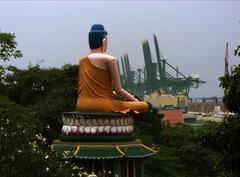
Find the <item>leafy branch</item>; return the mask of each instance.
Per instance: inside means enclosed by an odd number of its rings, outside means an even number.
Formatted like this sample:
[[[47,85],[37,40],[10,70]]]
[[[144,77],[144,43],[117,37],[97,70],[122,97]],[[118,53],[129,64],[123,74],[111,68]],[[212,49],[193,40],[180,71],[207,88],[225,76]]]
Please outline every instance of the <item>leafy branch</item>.
[[[22,52],[20,50],[16,49],[17,43],[15,40],[16,37],[14,33],[4,33],[0,32],[0,59],[4,61],[9,61],[11,57],[16,58],[14,59],[21,58],[22,56]]]

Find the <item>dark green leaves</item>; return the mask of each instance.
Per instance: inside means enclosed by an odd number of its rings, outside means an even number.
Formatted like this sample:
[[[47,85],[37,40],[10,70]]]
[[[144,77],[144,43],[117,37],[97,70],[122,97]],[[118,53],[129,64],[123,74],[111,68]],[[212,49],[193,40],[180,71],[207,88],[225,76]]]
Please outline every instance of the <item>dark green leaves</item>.
[[[219,78],[220,82],[220,86],[224,89],[224,96],[223,100],[225,105],[229,111],[237,113],[240,113],[240,65],[239,65],[235,67],[231,73],[231,74],[223,76]]]
[[[21,58],[22,56],[22,52],[20,50],[16,49],[17,43],[15,40],[15,34],[9,33],[4,33],[0,32],[0,59],[4,60],[2,61],[6,61],[8,60],[12,57],[16,59],[17,58]]]

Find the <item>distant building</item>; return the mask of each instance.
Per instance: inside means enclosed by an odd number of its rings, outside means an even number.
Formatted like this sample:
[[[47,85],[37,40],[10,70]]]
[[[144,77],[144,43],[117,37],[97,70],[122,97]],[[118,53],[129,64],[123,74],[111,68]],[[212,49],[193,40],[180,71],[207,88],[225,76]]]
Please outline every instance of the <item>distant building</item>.
[[[165,125],[175,126],[176,124],[181,123],[183,124],[184,123],[183,112],[187,112],[188,110],[188,98],[185,96],[178,95],[178,96],[164,94],[156,93],[152,93],[144,96],[144,101],[149,102],[156,108],[159,109],[159,113],[162,114],[164,114],[164,118],[162,119],[162,123]]]
[[[177,126],[175,125],[179,123],[183,124],[184,123],[183,112],[180,110],[160,110],[159,113],[164,114],[164,119],[163,117],[162,122],[164,125]]]

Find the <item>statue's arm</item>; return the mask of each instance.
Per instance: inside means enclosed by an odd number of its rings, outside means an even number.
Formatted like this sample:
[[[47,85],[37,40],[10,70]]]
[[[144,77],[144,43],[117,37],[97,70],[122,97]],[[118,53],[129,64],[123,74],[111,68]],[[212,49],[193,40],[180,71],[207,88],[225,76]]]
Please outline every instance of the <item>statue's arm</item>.
[[[112,58],[107,60],[107,64],[111,74],[111,76],[113,83],[116,94],[120,95],[122,97],[126,98],[127,100],[134,101],[140,101],[137,99],[125,90],[123,89],[121,85],[119,73],[116,60],[115,58]]]

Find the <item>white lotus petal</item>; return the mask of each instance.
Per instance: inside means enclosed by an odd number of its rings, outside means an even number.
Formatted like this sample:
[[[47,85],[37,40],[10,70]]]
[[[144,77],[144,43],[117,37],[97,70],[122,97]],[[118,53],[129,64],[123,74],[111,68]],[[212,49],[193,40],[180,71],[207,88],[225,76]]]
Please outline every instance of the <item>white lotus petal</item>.
[[[66,117],[66,125],[69,125],[71,120],[69,119],[71,118]]]
[[[130,125],[131,123],[131,118],[128,118],[127,121],[127,125]]]
[[[80,126],[79,129],[79,133],[82,134],[84,133],[85,126]]]
[[[91,130],[91,127],[85,127],[84,129],[84,133],[89,134]]]
[[[75,119],[74,125],[79,127],[80,126],[80,122],[79,119]]]
[[[114,119],[110,119],[110,124],[111,126],[115,126],[115,120]]]
[[[123,126],[124,126],[124,118],[121,118],[120,121],[120,125]]]
[[[96,134],[97,130],[97,127],[95,126],[93,127],[91,127],[91,132],[92,134]]]
[[[126,131],[126,126],[122,126],[122,131],[125,135]]]
[[[62,114],[62,120],[64,126],[66,123],[66,119]]]
[[[109,126],[110,124],[108,119],[106,117],[103,121],[105,126]]]
[[[110,126],[105,126],[104,128],[104,132],[108,134],[110,133]]]
[[[104,126],[99,126],[98,129],[98,133],[103,133],[104,131]]]
[[[86,121],[86,125],[90,127],[92,126],[92,122],[91,119],[87,119]]]
[[[96,118],[92,119],[92,125],[94,126],[98,126],[97,120],[95,119]]]
[[[115,126],[120,126],[120,119],[116,119],[115,124],[117,125]]]
[[[113,126],[112,128],[111,126],[111,133],[115,133],[113,134],[117,133],[117,127]]]
[[[117,133],[121,133],[122,131],[122,130],[121,126],[118,126],[117,129]]]
[[[66,133],[67,135],[71,133],[71,127],[70,126],[66,126]]]
[[[76,126],[71,126],[71,131],[72,133],[76,133],[78,129],[78,127]]]
[[[67,126],[63,125],[62,130],[63,133],[67,132],[66,131],[66,127]]]
[[[98,126],[104,126],[103,120],[99,118],[97,120]]]
[[[85,120],[82,118],[80,118],[79,121],[81,126],[85,126],[86,124],[85,125]]]
[[[126,118],[124,118],[124,125],[127,126],[128,124],[128,119]]]
[[[73,126],[74,124],[74,118],[71,118],[70,124],[68,125]]]
[[[130,126],[130,132],[133,132],[134,129],[133,126]]]

